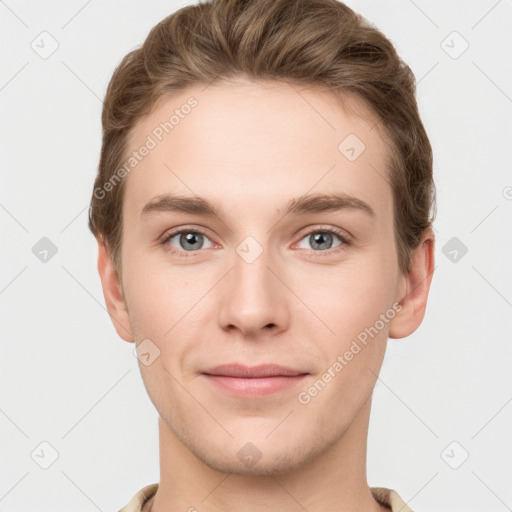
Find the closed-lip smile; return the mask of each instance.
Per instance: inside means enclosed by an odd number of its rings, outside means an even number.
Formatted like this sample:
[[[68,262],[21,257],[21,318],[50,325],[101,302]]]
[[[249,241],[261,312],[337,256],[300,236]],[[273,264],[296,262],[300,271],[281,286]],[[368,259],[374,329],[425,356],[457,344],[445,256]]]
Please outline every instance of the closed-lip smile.
[[[233,395],[248,398],[252,397],[255,398],[260,397],[288,389],[294,386],[306,376],[308,372],[276,364],[264,364],[256,366],[248,366],[238,363],[231,363],[213,367],[201,372],[209,381],[219,389]]]

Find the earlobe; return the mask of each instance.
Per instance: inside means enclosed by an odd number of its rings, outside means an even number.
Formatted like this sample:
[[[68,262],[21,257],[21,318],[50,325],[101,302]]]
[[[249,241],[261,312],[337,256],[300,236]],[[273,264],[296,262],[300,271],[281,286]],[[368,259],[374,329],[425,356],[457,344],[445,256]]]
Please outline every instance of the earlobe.
[[[108,249],[105,243],[101,240],[97,238],[98,246],[98,270],[101,280],[104,298],[109,315],[118,334],[121,338],[128,342],[133,342],[134,340],[126,304],[119,276],[112,263]]]
[[[401,293],[397,300],[401,305],[401,309],[390,323],[388,335],[391,338],[403,338],[413,333],[420,325],[423,320],[426,308],[429,291],[433,275],[435,258],[434,252],[435,244],[435,236],[433,231],[430,227],[423,236],[421,242],[411,255],[411,266],[407,275],[403,277],[404,281],[405,293]]]

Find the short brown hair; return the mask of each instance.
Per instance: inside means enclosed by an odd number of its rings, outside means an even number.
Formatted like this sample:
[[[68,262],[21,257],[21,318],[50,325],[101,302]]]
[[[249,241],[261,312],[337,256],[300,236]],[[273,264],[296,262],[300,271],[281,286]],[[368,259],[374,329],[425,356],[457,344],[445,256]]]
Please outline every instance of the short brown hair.
[[[419,245],[422,235],[435,219],[435,187],[432,174],[432,149],[417,108],[415,79],[411,70],[400,58],[391,42],[367,20],[337,0],[210,0],[180,9],[153,27],[142,46],[128,53],[116,68],[107,89],[102,114],[103,137],[100,160],[89,212],[89,229],[107,245],[112,261],[119,273],[121,268],[122,216],[124,178],[103,197],[96,193],[112,178],[125,160],[130,132],[138,120],[149,113],[160,98],[196,84],[208,84],[214,80],[240,77],[287,82],[327,92],[342,100],[344,94],[359,97],[382,125],[384,138],[389,147],[389,182],[393,193],[395,242],[400,272],[405,273],[410,269],[410,252]]]

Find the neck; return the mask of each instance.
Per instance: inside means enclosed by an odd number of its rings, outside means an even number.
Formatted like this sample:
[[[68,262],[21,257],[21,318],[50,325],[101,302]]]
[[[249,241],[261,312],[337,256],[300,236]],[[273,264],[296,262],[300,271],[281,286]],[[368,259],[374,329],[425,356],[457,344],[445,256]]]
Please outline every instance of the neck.
[[[378,512],[389,510],[378,503],[372,495],[366,480],[366,457],[370,404],[370,399],[361,410],[346,431],[342,433],[336,442],[319,455],[292,472],[261,476],[243,475],[220,472],[208,466],[179,441],[163,419],[159,417],[160,465],[160,483],[156,494],[146,509],[152,512],[165,512],[170,510],[199,511],[204,512],[249,510],[255,512],[274,510],[289,512],[301,509],[310,512],[334,511],[339,512],[353,512],[357,511]]]

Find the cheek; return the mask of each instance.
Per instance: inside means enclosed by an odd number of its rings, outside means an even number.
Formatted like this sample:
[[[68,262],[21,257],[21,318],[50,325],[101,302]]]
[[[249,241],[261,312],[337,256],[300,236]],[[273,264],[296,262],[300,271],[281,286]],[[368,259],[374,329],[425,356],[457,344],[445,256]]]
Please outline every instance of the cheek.
[[[165,375],[165,370],[174,376],[180,374],[187,355],[195,350],[199,350],[205,334],[205,324],[211,325],[214,320],[215,311],[210,304],[211,295],[207,295],[208,290],[214,285],[213,276],[202,274],[192,267],[177,266],[173,267],[166,262],[156,261],[151,262],[141,257],[139,261],[133,255],[126,263],[126,293],[132,328],[137,342],[148,339],[155,345],[159,354],[158,364],[155,368],[141,367],[148,385]],[[169,380],[164,378],[162,385],[169,385]],[[159,377],[152,373],[161,373]],[[158,389],[155,383],[154,390]]]
[[[390,307],[390,288],[389,275],[376,265],[367,265],[359,264],[337,269],[323,279],[325,293],[310,294],[305,302],[315,303],[317,312],[329,329],[323,329],[325,334],[317,338],[317,346],[321,352],[324,366],[314,383],[311,392],[318,395],[311,399],[312,408],[307,407],[308,415],[314,411],[320,416],[328,416],[327,421],[343,425],[370,396],[382,364],[386,349],[388,325],[393,316],[385,317]],[[323,410],[332,410],[325,404],[339,404],[340,408],[328,414]]]
[[[137,341],[146,338],[158,340],[172,327],[174,318],[179,311],[176,303],[178,299],[176,291],[179,286],[176,282],[171,286],[171,280],[166,272],[161,272],[150,265],[139,263],[135,257],[125,259],[123,271],[125,275],[124,286],[131,323],[135,330],[134,334]]]
[[[180,267],[173,268],[165,259],[160,252],[160,247],[150,251],[138,250],[127,239],[123,256],[123,270],[125,274],[125,287],[131,316],[136,320],[144,322],[144,327],[150,328],[153,333],[158,332],[161,337],[172,325],[172,322],[183,315],[187,304],[190,300],[195,288]],[[164,325],[168,325],[165,331],[157,330]]]
[[[335,266],[315,269],[311,267],[307,272],[301,272],[301,279],[296,282],[297,295],[301,298],[313,315],[308,314],[318,325],[323,331],[327,340],[332,340],[344,344],[366,327],[373,325],[381,313],[385,313],[390,306],[392,283],[392,273],[382,261],[377,261],[369,255]]]

